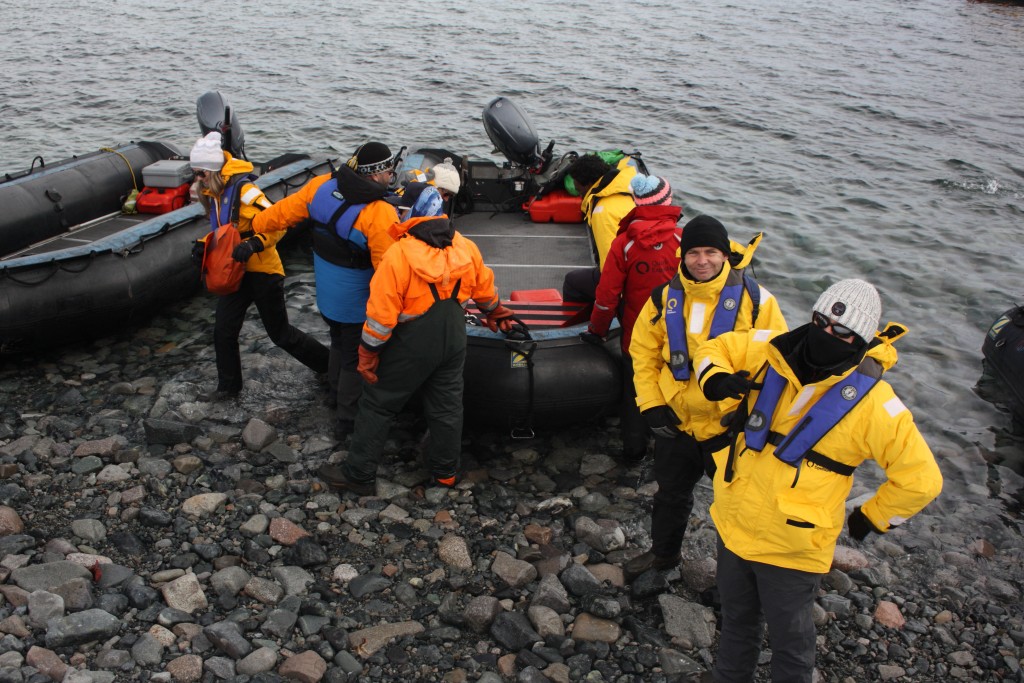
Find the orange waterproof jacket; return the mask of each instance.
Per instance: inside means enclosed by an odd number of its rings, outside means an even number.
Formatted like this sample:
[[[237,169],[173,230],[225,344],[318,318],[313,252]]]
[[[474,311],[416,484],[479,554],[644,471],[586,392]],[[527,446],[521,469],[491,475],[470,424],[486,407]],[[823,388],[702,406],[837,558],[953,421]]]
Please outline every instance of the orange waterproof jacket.
[[[499,300],[495,287],[493,271],[484,264],[478,246],[457,232],[452,230],[451,245],[439,249],[411,235],[406,235],[387,251],[375,272],[370,284],[370,295],[367,305],[367,317],[362,334],[362,344],[372,349],[378,349],[387,342],[397,324],[417,318],[426,312],[436,301],[429,285],[434,284],[439,299],[451,298],[457,284],[459,288],[457,296],[459,303],[465,307],[469,299],[473,299],[482,312],[490,312],[498,306]],[[404,233],[429,221],[449,221],[447,216],[413,218],[392,229],[392,234]]]
[[[254,218],[252,224],[253,230],[259,234],[283,230],[293,227],[309,218],[309,206],[318,188],[332,178],[331,174],[323,174],[312,179],[297,192],[280,200]],[[368,203],[360,212],[352,227],[366,236],[373,268],[378,266],[384,254],[394,242],[388,231],[397,218],[393,205],[381,200]]]

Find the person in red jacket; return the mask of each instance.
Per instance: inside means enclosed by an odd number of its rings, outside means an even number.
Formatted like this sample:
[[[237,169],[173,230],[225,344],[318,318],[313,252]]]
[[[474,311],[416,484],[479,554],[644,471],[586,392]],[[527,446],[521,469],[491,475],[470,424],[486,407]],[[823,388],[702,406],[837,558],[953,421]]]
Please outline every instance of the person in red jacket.
[[[662,177],[636,174],[631,181],[631,190],[637,207],[622,219],[616,236],[610,246],[596,291],[596,299],[587,332],[582,336],[586,341],[600,342],[607,334],[613,318],[618,317],[622,330],[621,344],[623,355],[623,397],[621,412],[622,457],[628,461],[640,460],[645,455],[648,443],[648,428],[637,406],[629,346],[635,321],[654,288],[672,279],[679,267],[679,248],[682,229],[677,225],[682,208],[672,205],[672,191],[669,182]]]

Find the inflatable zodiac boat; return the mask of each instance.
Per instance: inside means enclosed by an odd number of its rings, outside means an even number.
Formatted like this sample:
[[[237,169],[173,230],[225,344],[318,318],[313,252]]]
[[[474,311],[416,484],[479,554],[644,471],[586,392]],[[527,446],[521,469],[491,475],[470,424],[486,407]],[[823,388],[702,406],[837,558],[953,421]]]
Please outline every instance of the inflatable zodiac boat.
[[[418,148],[404,156],[398,177],[427,170],[450,156],[462,173],[462,188],[449,211],[458,230],[475,242],[493,271],[505,304],[515,312],[519,322],[512,334],[492,333],[473,315],[467,313],[466,420],[510,430],[514,436],[531,437],[533,430],[587,420],[614,410],[622,393],[618,328],[603,347],[580,341],[590,315],[590,308],[561,301],[562,278],[569,270],[596,265],[592,241],[580,210],[580,199],[562,189],[565,168],[578,156],[573,152],[554,158],[553,142],[542,152],[535,131],[517,105],[499,96],[483,110],[484,130],[506,161],[472,159],[442,148]],[[199,275],[189,261],[191,243],[210,229],[200,204],[189,201],[192,176],[187,159],[171,144],[140,141],[37,167],[0,181],[0,318],[0,352],[21,352],[102,336],[199,290]],[[258,184],[274,202],[342,162],[291,154],[260,166]],[[225,147],[244,159],[242,129],[219,93],[205,93],[198,101],[200,130],[225,132]],[[136,190],[136,214],[122,210]],[[623,163],[640,159],[634,152]]]
[[[134,142],[47,164],[38,156],[28,171],[0,178],[0,328],[0,354],[29,351],[107,335],[124,324],[150,315],[164,306],[198,291],[200,279],[190,261],[191,243],[209,231],[209,221],[200,204],[188,202],[192,175],[187,158],[173,145],[161,142]],[[262,165],[263,173],[257,182],[271,199],[277,199],[313,176],[328,171],[327,162],[315,163],[303,155],[287,155]],[[208,93],[199,99],[198,114],[201,130],[232,129],[231,148],[238,155],[244,154],[242,130],[218,93]]]

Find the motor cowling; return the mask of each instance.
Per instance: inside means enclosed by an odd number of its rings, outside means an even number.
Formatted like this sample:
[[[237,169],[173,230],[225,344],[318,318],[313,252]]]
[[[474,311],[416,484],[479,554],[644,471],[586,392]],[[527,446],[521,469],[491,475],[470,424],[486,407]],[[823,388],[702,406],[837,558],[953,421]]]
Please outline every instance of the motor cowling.
[[[197,101],[197,117],[200,128],[204,136],[211,131],[217,131],[222,134],[223,148],[237,158],[246,159],[244,151],[244,132],[233,109],[223,95],[217,91],[209,91],[200,96]]]
[[[505,156],[513,164],[530,167],[539,167],[545,163],[539,147],[539,138],[523,111],[512,101],[504,97],[497,97],[484,108],[482,116],[484,128],[495,149]]]

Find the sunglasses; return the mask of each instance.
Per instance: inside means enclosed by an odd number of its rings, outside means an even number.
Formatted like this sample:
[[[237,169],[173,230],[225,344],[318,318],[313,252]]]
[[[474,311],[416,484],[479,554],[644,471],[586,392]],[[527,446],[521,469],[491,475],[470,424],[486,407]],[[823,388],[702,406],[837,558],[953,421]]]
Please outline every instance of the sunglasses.
[[[814,311],[812,315],[812,322],[819,328],[825,330],[831,327],[833,336],[843,339],[848,339],[856,336],[856,332],[845,326],[838,324],[819,312]]]
[[[206,177],[208,172],[206,170],[200,169],[193,169],[194,176],[198,178],[204,178]]]

